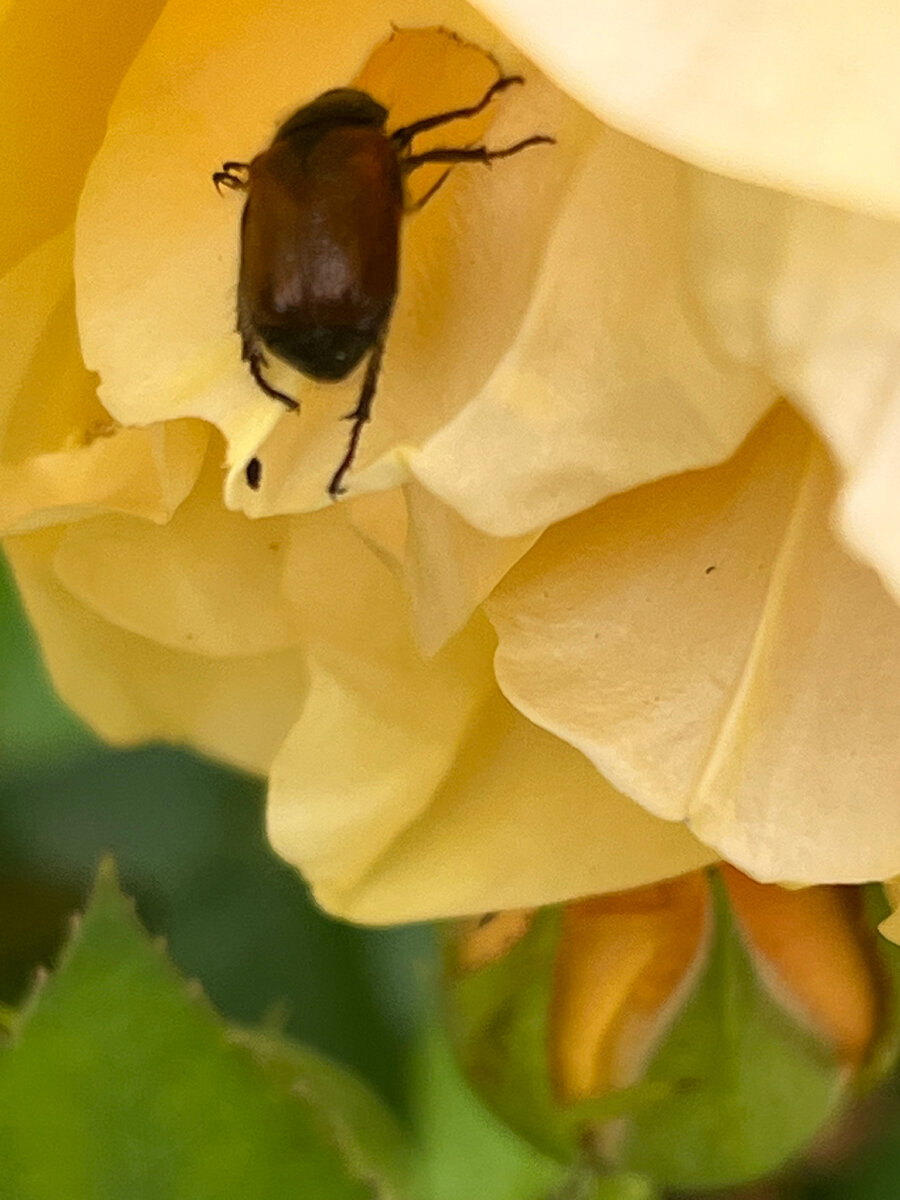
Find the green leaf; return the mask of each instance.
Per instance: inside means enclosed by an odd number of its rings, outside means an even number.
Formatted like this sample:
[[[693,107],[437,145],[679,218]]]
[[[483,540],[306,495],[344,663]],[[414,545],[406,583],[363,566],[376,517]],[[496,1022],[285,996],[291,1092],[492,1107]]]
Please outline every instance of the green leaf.
[[[402,1138],[372,1095],[334,1066],[276,1040],[229,1033],[202,997],[183,984],[159,947],[145,934],[119,890],[111,866],[103,867],[84,918],[78,922],[55,975],[45,980],[14,1024],[9,1042],[0,1052],[0,1155],[3,1200],[249,1200],[391,1200],[404,1194]]]
[[[377,1193],[385,1199],[407,1194],[409,1169],[409,1149],[407,1137],[385,1105],[355,1076],[309,1048],[265,1032],[232,1030],[231,1039],[234,1044],[246,1047],[272,1080],[286,1093],[292,1091],[308,1100],[326,1118],[333,1141],[341,1151],[347,1164],[359,1178],[379,1181],[382,1189]]]
[[[421,1044],[414,1068],[412,1104],[419,1143],[417,1159],[418,1193],[430,1200],[467,1200],[481,1196],[496,1200],[544,1200],[563,1185],[568,1175],[559,1163],[541,1154],[499,1122],[477,1098],[458,1070],[445,1036],[435,1025]]]

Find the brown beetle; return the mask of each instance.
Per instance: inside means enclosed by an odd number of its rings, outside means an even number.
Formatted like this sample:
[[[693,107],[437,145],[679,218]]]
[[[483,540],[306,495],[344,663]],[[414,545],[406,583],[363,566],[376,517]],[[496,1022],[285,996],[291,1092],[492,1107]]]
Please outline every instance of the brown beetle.
[[[299,402],[272,386],[263,373],[269,351],[313,380],[344,380],[368,353],[369,359],[356,408],[345,418],[353,422],[347,449],[328,486],[332,498],[344,492],[342,482],[354,459],[362,430],[370,417],[388,325],[397,290],[401,216],[422,207],[441,186],[453,165],[469,162],[485,163],[555,139],[538,134],[496,151],[480,146],[411,152],[413,138],[446,122],[478,115],[499,92],[524,81],[521,76],[500,77],[476,105],[436,115],[386,133],[387,110],[365,92],[348,88],[329,90],[294,113],[277,131],[272,144],[249,163],[227,162],[212,176],[215,184],[248,193],[242,216],[237,328],[242,338],[242,355],[260,389],[292,410]],[[428,163],[448,164],[448,169],[415,205],[405,201],[404,180],[411,172]],[[253,459],[246,470],[249,487],[258,488],[262,479],[259,460]]]

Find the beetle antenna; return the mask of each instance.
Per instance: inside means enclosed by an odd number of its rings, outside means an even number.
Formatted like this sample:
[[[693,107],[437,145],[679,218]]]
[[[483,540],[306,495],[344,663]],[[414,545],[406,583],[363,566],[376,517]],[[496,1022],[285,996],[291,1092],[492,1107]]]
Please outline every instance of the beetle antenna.
[[[363,428],[370,418],[372,405],[376,389],[384,347],[380,340],[375,346],[370,357],[356,409],[344,418],[353,422],[346,452],[328,486],[329,495],[334,499],[347,491],[342,485],[343,479],[355,459]]]
[[[519,75],[498,78],[489,88],[478,104],[432,116],[396,130],[390,135],[393,143],[398,150],[406,149],[415,136],[453,120],[471,117],[480,113],[497,94],[514,84],[524,84],[524,78]]]

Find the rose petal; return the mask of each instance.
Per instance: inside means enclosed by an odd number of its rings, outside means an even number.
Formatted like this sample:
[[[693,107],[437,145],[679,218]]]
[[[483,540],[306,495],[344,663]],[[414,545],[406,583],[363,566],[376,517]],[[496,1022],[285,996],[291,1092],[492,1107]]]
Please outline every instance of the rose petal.
[[[851,6],[807,0],[763,0],[750,6],[734,0],[702,0],[687,7],[662,0],[565,0],[549,5],[543,0],[478,0],[478,5],[563,86],[608,121],[640,139],[712,170],[886,215],[900,215],[900,181],[895,167],[900,135],[900,97],[895,83],[900,73],[900,14],[894,7],[872,0]]]
[[[403,489],[392,489],[384,492],[367,493],[346,502],[345,509],[348,521],[375,553],[398,575],[402,569],[408,528],[407,506]]]
[[[527,85],[499,100],[489,139],[500,146],[537,131],[552,131],[558,143],[515,156],[489,175],[459,168],[430,204],[405,225],[402,277],[372,424],[367,429],[352,485],[356,491],[391,487],[407,478],[408,463],[423,482],[473,524],[496,536],[518,536],[646,479],[720,460],[731,453],[773,399],[759,375],[706,350],[686,302],[681,247],[683,167],[625,138],[608,133],[530,70]],[[311,33],[286,6],[267,7],[264,24],[222,29],[216,53],[210,51],[202,0],[173,0],[121,91],[104,146],[84,191],[78,226],[79,317],[87,360],[101,372],[103,400],[126,423],[197,414],[218,425],[230,443],[228,503],[257,515],[327,506],[327,484],[346,447],[347,430],[336,418],[355,406],[358,378],[328,388],[272,368],[272,378],[304,402],[301,417],[287,417],[252,384],[239,359],[233,317],[237,204],[224,204],[201,182],[196,164],[265,146],[273,118],[322,86],[323,58],[340,79],[350,50],[329,5],[319,5],[314,33],[322,48],[305,81],[273,71],[271,60]],[[490,62],[482,53],[478,79],[470,62],[474,51],[438,30],[401,32],[372,56],[363,81],[406,115],[460,103],[459,89],[443,98],[458,61],[474,102],[482,93]],[[378,20],[370,5],[351,42],[360,58]],[[256,453],[264,464],[261,489],[247,489],[241,466]],[[501,45],[504,70],[525,69],[511,48]],[[221,98],[236,77],[243,81],[242,103]],[[154,178],[158,202],[147,207],[142,191],[146,178]],[[424,84],[416,64],[428,52],[435,59]],[[488,50],[498,39],[477,21],[474,29]],[[461,7],[454,24],[469,33],[473,18]],[[203,39],[202,66],[191,61],[190,46]]]
[[[76,0],[4,0],[0,7],[0,124],[3,130],[3,187],[0,198],[0,275],[44,240],[71,222],[86,168],[102,138],[108,106],[123,73],[163,5],[164,0],[140,0],[124,5],[118,0],[92,0],[88,5]]]
[[[454,53],[465,57],[466,94],[474,104],[498,69],[484,51],[499,50],[506,70],[519,69],[521,58],[468,6],[417,2],[348,4],[329,0],[299,9],[291,3],[229,5],[227,13],[203,0],[172,0],[132,69],[111,114],[110,129],[83,193],[78,225],[79,319],[86,360],[102,377],[101,395],[112,413],[126,424],[199,415],[220,427],[230,444],[229,503],[259,514],[327,506],[326,486],[346,446],[347,428],[338,419],[356,404],[359,378],[329,387],[290,374],[288,385],[304,403],[301,417],[290,417],[258,390],[241,361],[234,321],[240,196],[217,197],[209,175],[224,158],[248,157],[269,143],[276,120],[326,88],[350,82],[373,47],[385,39],[392,23],[452,20],[454,32],[479,42],[480,74],[472,71],[469,53],[445,31],[430,31],[435,46],[426,81],[398,68],[381,83],[398,112],[427,114],[460,103]],[[369,483],[357,472],[355,487],[389,487],[408,476],[397,440],[420,441],[468,398],[508,345],[525,304],[556,195],[564,185],[571,151],[554,147],[553,172],[537,152],[517,156],[489,175],[476,168],[457,168],[432,204],[407,222],[401,285],[373,422],[365,437],[360,463],[380,460]],[[498,101],[490,136],[502,145],[576,107],[537,77]],[[265,467],[259,494],[250,493],[241,476],[242,465],[259,449]],[[409,94],[403,104],[395,95],[409,74]],[[422,54],[421,30],[407,35]]]
[[[406,489],[409,523],[404,566],[404,580],[411,599],[418,641],[425,654],[433,654],[463,626],[508,571],[534,544],[538,533],[507,539],[493,538],[465,522],[454,509],[449,508],[420,486],[411,483]]]
[[[459,754],[448,774],[449,759],[438,760],[422,743],[423,729],[444,736],[447,710],[439,687],[426,698],[437,707],[424,712],[421,692],[410,695],[405,724],[373,719],[370,701],[355,703],[330,680],[322,681],[314,726],[306,715],[275,764],[269,812],[269,832],[276,848],[302,868],[322,905],[340,915],[363,922],[413,920],[545,904],[585,894],[624,889],[684,873],[715,858],[680,825],[656,819],[612,789],[577,751],[533,726],[493,693],[467,730],[456,724]]]
[[[492,683],[492,636],[484,620],[474,622],[433,659],[424,659],[415,647],[410,630],[409,612],[400,581],[378,555],[359,556],[360,541],[342,507],[297,520],[305,534],[285,568],[285,586],[301,611],[311,675],[309,694],[301,718],[281,749],[271,772],[268,823],[273,846],[312,878],[331,887],[334,899],[324,902],[346,911],[337,894],[355,885],[405,828],[418,819],[450,769]]]
[[[885,882],[884,890],[893,912],[879,924],[879,931],[891,941],[900,944],[900,877],[895,877]]]
[[[205,452],[209,431],[198,422],[182,421],[141,430],[120,428],[98,402],[95,391],[96,379],[85,368],[80,356],[74,317],[71,232],[66,232],[38,248],[0,281],[0,324],[5,334],[0,368],[0,531],[22,531],[61,521],[72,521],[110,510],[140,515],[155,521],[166,521],[192,487]]]
[[[838,506],[842,532],[852,547],[878,569],[889,588],[900,600],[900,539],[897,535],[897,514],[900,503],[900,376],[896,350],[900,337],[900,224],[842,212],[830,207],[695,173],[692,179],[694,289],[726,351],[762,366],[822,432],[847,478]]]
[[[106,739],[121,745],[159,739],[185,744],[246,770],[265,772],[302,706],[306,681],[302,653],[292,650],[241,658],[212,658],[176,651],[120,628],[85,607],[58,582],[51,567],[59,531],[53,530],[7,539],[5,546],[30,618],[40,637],[43,654],[59,695]]]
[[[497,537],[515,536],[545,526],[614,493],[672,473],[721,461],[732,453],[775,398],[771,385],[758,373],[723,355],[696,317],[685,266],[684,190],[691,171],[674,160],[610,130],[586,142],[578,173],[560,209],[521,331],[514,344],[477,396],[409,459],[420,481],[474,525]]]
[[[858,882],[889,877],[900,868],[900,815],[894,802],[900,761],[897,725],[900,714],[900,615],[874,575],[841,552],[827,526],[834,479],[823,453],[801,422],[782,407],[732,462],[621,496],[549,532],[503,583],[487,606],[500,638],[496,667],[500,687],[527,716],[581,748],[608,778],[658,815],[687,819],[695,833],[736,865],[763,880]]]
[[[283,595],[281,583],[285,559],[290,551],[291,523],[286,517],[254,522],[223,509],[220,502],[222,472],[214,451],[194,492],[164,527],[114,514],[65,528],[53,554],[52,566],[62,586],[83,605],[123,629],[171,649],[211,657],[255,657],[298,645],[301,635],[295,605]]]

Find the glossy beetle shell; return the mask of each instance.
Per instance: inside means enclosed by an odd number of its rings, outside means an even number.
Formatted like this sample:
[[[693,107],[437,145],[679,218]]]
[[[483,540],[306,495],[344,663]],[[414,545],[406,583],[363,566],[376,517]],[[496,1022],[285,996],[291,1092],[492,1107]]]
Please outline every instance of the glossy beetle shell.
[[[383,129],[386,111],[365,93],[339,88],[303,107],[281,126],[271,146],[249,163],[247,199],[242,220],[242,245],[238,300],[238,325],[247,351],[260,343],[304,374],[318,380],[339,380],[348,375],[375,343],[389,320],[397,286],[400,223],[403,211],[403,190],[398,153]]]

